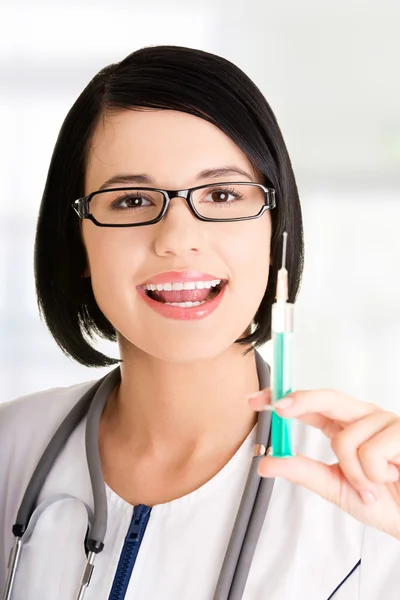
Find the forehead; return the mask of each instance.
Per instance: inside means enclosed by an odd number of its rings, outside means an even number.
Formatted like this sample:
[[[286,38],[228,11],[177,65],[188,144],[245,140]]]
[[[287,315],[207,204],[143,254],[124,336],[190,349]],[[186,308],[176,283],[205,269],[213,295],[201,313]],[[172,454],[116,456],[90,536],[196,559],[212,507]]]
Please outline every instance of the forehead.
[[[193,184],[195,175],[205,169],[217,168],[229,164],[234,164],[252,174],[257,181],[258,175],[251,163],[243,152],[230,138],[214,125],[205,120],[183,112],[168,110],[139,109],[141,110],[126,110],[105,114],[96,127],[89,152],[85,177],[85,187],[87,193],[96,189],[106,180],[119,173],[147,173],[155,179],[158,185],[167,188],[189,187]]]

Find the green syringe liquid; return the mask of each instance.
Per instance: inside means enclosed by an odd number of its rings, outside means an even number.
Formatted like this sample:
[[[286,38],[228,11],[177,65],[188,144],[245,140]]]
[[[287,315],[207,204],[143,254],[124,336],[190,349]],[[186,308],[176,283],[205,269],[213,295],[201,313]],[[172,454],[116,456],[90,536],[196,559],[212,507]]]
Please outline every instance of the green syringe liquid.
[[[292,358],[293,332],[273,332],[272,336],[273,350],[272,385],[271,384],[272,404],[288,395],[292,390]],[[283,418],[272,412],[272,451],[271,456],[284,458],[295,456],[292,450],[291,434],[292,424],[292,420]]]

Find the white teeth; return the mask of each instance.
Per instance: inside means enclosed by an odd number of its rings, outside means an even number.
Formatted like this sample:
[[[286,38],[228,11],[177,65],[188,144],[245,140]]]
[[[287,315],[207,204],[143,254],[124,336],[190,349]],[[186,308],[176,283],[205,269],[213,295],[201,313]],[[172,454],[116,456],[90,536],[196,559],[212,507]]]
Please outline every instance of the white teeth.
[[[208,281],[190,282],[174,282],[162,284],[147,284],[143,286],[145,290],[152,291],[173,291],[171,290],[177,291],[186,290],[203,289],[208,288],[215,287],[220,284],[222,280],[217,279],[217,280]]]
[[[200,305],[201,304],[203,304],[207,301],[204,301],[200,302],[191,302],[175,303],[177,302],[171,303],[167,302],[163,304],[180,307],[187,308]]]

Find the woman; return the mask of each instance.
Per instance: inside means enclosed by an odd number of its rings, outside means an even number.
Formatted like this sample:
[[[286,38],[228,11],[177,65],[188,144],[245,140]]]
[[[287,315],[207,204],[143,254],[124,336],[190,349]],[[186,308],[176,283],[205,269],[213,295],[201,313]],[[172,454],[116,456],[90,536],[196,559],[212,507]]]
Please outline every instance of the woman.
[[[258,88],[235,65],[217,56],[190,48],[147,47],[102,70],[86,87],[66,117],[54,150],[40,210],[35,247],[35,270],[39,307],[55,340],[66,354],[86,366],[104,366],[118,363],[91,347],[93,333],[119,343],[121,380],[109,392],[96,434],[106,491],[108,519],[103,551],[98,553],[86,600],[210,600],[214,593],[253,455],[257,417],[261,410],[271,408],[268,384],[262,387],[254,349],[270,339],[271,315],[284,231],[289,233],[287,264],[291,302],[297,296],[303,265],[303,230],[298,193],[288,154],[274,115]],[[280,416],[294,417],[294,458],[284,460],[265,455],[257,466],[262,478],[277,478],[243,594],[244,600],[397,599],[400,592],[400,416],[330,389],[295,392],[274,408]],[[24,544],[13,591],[13,600],[75,599],[85,560],[86,508],[93,509],[93,498],[85,451],[85,417],[70,435],[45,480],[36,503],[35,527]],[[13,542],[12,530],[24,492],[43,451],[62,420],[94,382],[36,393],[0,406],[1,489],[0,585],[5,586],[7,558]]]

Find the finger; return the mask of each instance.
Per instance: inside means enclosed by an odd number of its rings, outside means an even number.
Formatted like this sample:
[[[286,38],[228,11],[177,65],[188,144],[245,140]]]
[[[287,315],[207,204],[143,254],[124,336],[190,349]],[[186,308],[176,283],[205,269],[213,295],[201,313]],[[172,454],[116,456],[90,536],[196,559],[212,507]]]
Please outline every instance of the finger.
[[[307,414],[296,417],[296,419],[314,428],[318,429],[329,439],[331,439],[341,431],[344,429],[344,425],[340,423],[322,415],[318,414],[314,414],[310,413],[312,414]]]
[[[399,481],[400,451],[400,420],[397,414],[391,413],[386,413],[388,416],[388,425],[362,444],[358,452],[362,467],[367,476],[371,481],[382,482],[392,482]]]
[[[260,411],[264,409],[264,407],[271,407],[271,388],[265,388],[248,396],[247,399],[250,407],[254,410]]]
[[[310,414],[301,415],[295,418],[309,426],[320,430],[326,437],[330,439],[345,427],[336,421],[315,413]],[[273,405],[263,403],[262,397],[252,400],[248,402],[253,410],[262,411],[266,410],[275,411]]]
[[[317,429],[321,430],[324,435],[330,439],[344,428],[342,425],[322,415],[315,413],[310,414],[306,414],[296,417],[302,422]],[[249,405],[253,410],[260,411],[268,410],[273,412],[275,409],[275,405],[271,404],[272,399],[271,388],[267,388],[248,396],[248,401]]]
[[[369,491],[376,497],[378,493],[378,484],[394,481],[393,474],[387,472],[387,469],[381,470],[374,479],[371,479],[364,468],[365,464],[360,460],[359,451],[365,442],[371,439],[390,424],[396,416],[391,413],[382,411],[371,414],[354,423],[350,424],[330,440],[332,448],[339,461],[340,467],[344,475],[349,482],[359,493]]]
[[[296,417],[297,418],[307,413],[318,413],[328,418],[344,424],[353,422],[367,415],[377,411],[383,411],[382,408],[374,404],[360,401],[344,393],[329,389],[323,389],[319,390],[305,390],[292,392],[282,400],[274,404],[276,412],[286,418]]]
[[[340,504],[342,484],[340,470],[337,464],[333,465],[324,464],[303,455],[296,455],[295,457],[284,459],[274,458],[267,455],[260,462],[258,466],[258,473],[263,477],[282,477],[292,482],[303,486],[311,491],[316,493],[327,500],[339,506]]]
[[[369,501],[361,497],[359,493],[353,488],[344,475],[338,463],[328,465],[302,455],[298,455],[292,458],[283,459],[267,456],[260,461],[258,468],[259,474],[264,477],[282,477],[315,493],[359,519],[363,511],[366,516],[371,514],[371,510],[375,511],[380,520],[382,510],[378,503]],[[382,489],[377,495],[379,499],[382,495]]]

